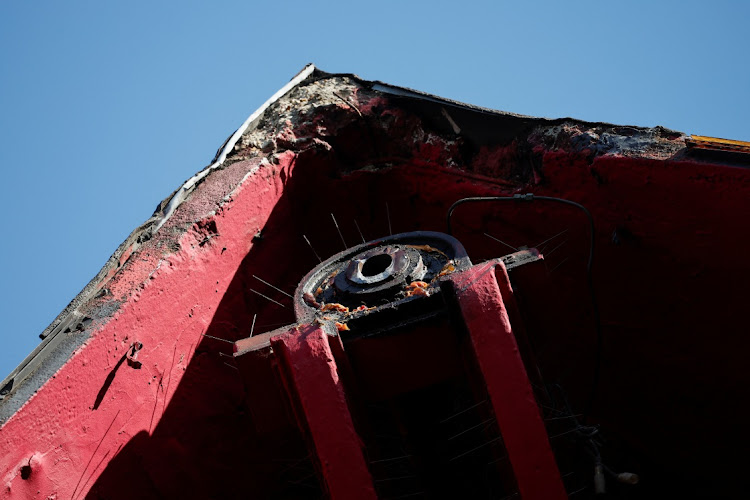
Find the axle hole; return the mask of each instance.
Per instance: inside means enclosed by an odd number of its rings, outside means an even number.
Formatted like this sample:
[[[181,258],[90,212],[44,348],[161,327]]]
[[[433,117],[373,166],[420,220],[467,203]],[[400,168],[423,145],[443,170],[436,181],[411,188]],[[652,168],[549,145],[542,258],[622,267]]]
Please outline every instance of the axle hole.
[[[362,275],[366,277],[370,277],[378,275],[386,271],[391,264],[393,259],[389,254],[378,254],[367,259],[363,265],[362,270]]]

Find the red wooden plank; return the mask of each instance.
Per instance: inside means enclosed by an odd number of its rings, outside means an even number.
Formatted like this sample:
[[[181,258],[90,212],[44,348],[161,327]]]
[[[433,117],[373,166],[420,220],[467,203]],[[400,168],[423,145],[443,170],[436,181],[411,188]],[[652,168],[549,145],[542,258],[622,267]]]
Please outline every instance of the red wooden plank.
[[[471,338],[471,344],[480,367],[522,498],[529,500],[563,499],[567,497],[548,438],[512,329],[498,283],[498,277],[505,287],[510,288],[508,277],[503,264],[498,261],[492,261],[451,276],[461,312]],[[501,269],[497,276],[495,268]]]
[[[332,499],[377,499],[373,484],[351,416],[326,332],[321,325],[308,325],[271,338],[271,345],[282,364],[287,388],[296,404],[297,417],[306,428],[314,448],[325,484]]]

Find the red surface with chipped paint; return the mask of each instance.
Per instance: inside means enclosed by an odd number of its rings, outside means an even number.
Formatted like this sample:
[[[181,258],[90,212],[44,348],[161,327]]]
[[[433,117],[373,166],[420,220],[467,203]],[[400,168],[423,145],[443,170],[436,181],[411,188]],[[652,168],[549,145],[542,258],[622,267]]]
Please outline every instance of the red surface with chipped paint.
[[[368,240],[388,233],[384,204],[389,205],[394,233],[422,229],[443,231],[446,208],[459,197],[527,191],[574,200],[589,208],[597,224],[594,280],[600,304],[605,343],[601,386],[592,417],[609,431],[619,456],[633,458],[624,465],[648,473],[656,493],[735,494],[743,490],[744,394],[750,382],[744,355],[750,348],[743,321],[750,264],[745,257],[750,237],[745,229],[750,208],[750,170],[716,163],[593,155],[568,146],[527,145],[522,155],[519,143],[470,151],[458,141],[427,133],[418,119],[385,100],[352,97],[367,124],[345,105],[320,111],[321,118],[279,135],[281,154],[233,163],[207,177],[161,230],[133,254],[125,253],[103,299],[120,307],[112,316],[97,321],[88,341],[0,430],[0,472],[4,498],[58,498],[269,497],[284,480],[277,463],[305,456],[302,437],[281,442],[253,432],[252,408],[264,402],[249,400],[235,368],[226,364],[231,344],[201,336],[205,334],[231,341],[247,337],[254,312],[262,332],[293,321],[291,313],[252,294],[253,273],[289,291],[318,260],[300,244],[305,233],[323,258],[342,249],[328,214],[334,212],[350,245],[358,236],[350,219],[356,219]],[[573,406],[581,406],[589,387],[594,340],[583,271],[588,243],[585,222],[575,210],[537,203],[462,207],[455,216],[456,235],[475,262],[504,254],[508,250],[482,236],[486,231],[515,246],[536,244],[565,229],[567,244],[544,252],[550,272],[543,287],[524,291],[525,323],[546,376],[567,386]],[[135,341],[142,343],[139,370],[118,361]]]
[[[455,291],[460,310],[470,336],[472,347],[486,384],[488,393],[516,480],[521,498],[540,500],[563,499],[567,497],[540,412],[520,354],[507,309],[501,294],[500,285],[512,293],[508,276],[502,262],[491,261],[450,276]]]
[[[281,359],[286,386],[297,406],[299,425],[307,431],[331,499],[376,499],[374,487],[349,410],[327,334],[322,326],[308,325],[301,328],[273,337],[270,344]]]
[[[0,467],[3,472],[3,496],[10,498],[46,498],[52,494],[60,498],[82,498],[107,466],[129,442],[141,436],[156,438],[158,426],[175,397],[187,367],[192,364],[207,364],[196,351],[237,269],[252,245],[252,236],[264,225],[282,190],[280,177],[269,172],[251,178],[233,194],[234,200],[212,219],[222,244],[200,245],[200,235],[190,230],[180,240],[180,251],[166,255],[140,256],[110,285],[113,295],[131,295],[112,319],[91,337],[56,375],[19,411],[3,427],[0,433]],[[138,359],[143,366],[136,370],[124,363],[119,366],[98,409],[93,409],[98,393],[120,358],[134,340],[143,343]],[[221,370],[221,363],[209,362],[203,369],[208,370],[220,396],[232,392],[241,394],[241,387],[229,369]],[[207,188],[190,203],[214,203],[214,193]],[[234,407],[231,401],[217,401],[217,406],[209,411],[222,412]],[[293,159],[290,154],[273,171],[288,169]],[[21,467],[30,462],[32,472],[26,481],[21,476]],[[179,442],[163,442],[168,456],[170,447],[182,452]],[[199,413],[208,410],[190,405],[191,411]],[[153,482],[164,482],[157,479],[164,471],[156,470]]]

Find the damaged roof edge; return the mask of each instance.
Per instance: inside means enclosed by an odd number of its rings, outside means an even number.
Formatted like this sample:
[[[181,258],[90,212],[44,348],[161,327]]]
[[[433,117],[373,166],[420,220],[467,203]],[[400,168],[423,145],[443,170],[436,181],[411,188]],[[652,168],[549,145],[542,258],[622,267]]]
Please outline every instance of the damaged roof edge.
[[[581,124],[593,127],[597,126],[608,127],[625,127],[635,129],[647,130],[658,127],[669,133],[688,135],[682,132],[658,125],[653,127],[624,125],[620,125],[609,122],[595,121],[588,121],[571,117],[561,117],[557,118],[539,117],[494,109],[462,102],[407,87],[399,86],[376,80],[366,80],[353,73],[328,73],[316,68],[313,76],[320,78],[343,77],[351,78],[360,84],[378,92],[389,94],[393,96],[409,98],[449,106],[487,115],[506,117],[529,121],[542,125],[554,125],[566,122]]]
[[[216,156],[213,163],[186,181],[177,191],[163,209],[163,215],[156,225],[153,231],[158,231],[174,212],[190,191],[198,182],[204,178],[213,170],[222,165],[237,142],[249,127],[255,123],[260,118],[267,108],[303,81],[315,71],[315,65],[309,64],[283,87],[272,96],[260,107],[247,118],[225,143]]]
[[[96,296],[116,274],[116,270],[122,263],[123,256],[129,256],[163,226],[187,198],[195,187],[212,172],[223,165],[242,136],[257,125],[267,109],[296,87],[306,82],[338,77],[350,78],[364,87],[414,103],[431,104],[447,107],[477,116],[505,118],[514,133],[530,127],[542,125],[555,125],[567,122],[596,126],[618,127],[604,122],[589,122],[568,118],[551,119],[534,117],[500,111],[459,102],[404,87],[395,86],[379,81],[368,81],[350,73],[329,73],[319,70],[312,64],[308,64],[296,75],[249,116],[242,124],[220,147],[210,165],[191,177],[161,203],[151,217],[131,233],[112,255],[99,272],[40,335],[43,340],[0,384],[0,402],[6,403],[6,394],[13,392],[26,380],[33,376],[35,381],[22,391],[30,395],[64,364],[70,356],[88,337],[86,329],[77,328],[78,323],[88,320],[79,310]],[[58,334],[79,329],[80,335],[64,336]],[[3,410],[0,414],[0,425],[5,419]],[[645,126],[628,128],[648,130]],[[448,117],[455,131],[456,124]],[[683,136],[681,132],[669,131]]]

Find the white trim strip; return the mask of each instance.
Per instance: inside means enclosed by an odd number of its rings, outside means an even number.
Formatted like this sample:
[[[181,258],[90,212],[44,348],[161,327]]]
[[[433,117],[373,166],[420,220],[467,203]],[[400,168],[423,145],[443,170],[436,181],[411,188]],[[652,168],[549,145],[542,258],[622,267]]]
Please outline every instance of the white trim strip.
[[[152,232],[158,231],[162,226],[171,216],[193,187],[213,170],[223,164],[227,156],[233,149],[237,142],[242,136],[251,123],[259,117],[266,109],[305,79],[315,70],[314,64],[308,64],[304,69],[266,101],[263,105],[250,115],[245,121],[234,133],[228,141],[215,162],[186,181],[170,200],[163,211],[163,215]]]

